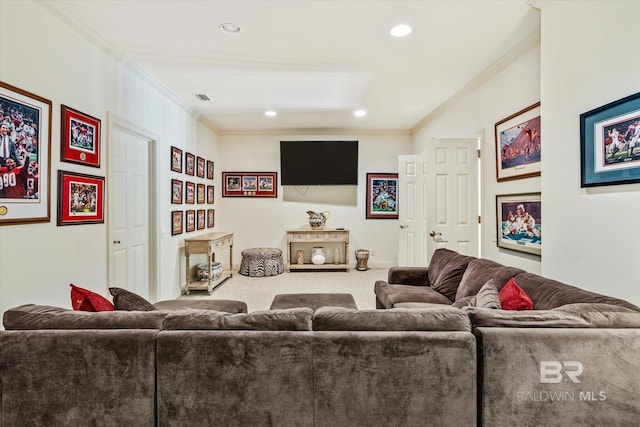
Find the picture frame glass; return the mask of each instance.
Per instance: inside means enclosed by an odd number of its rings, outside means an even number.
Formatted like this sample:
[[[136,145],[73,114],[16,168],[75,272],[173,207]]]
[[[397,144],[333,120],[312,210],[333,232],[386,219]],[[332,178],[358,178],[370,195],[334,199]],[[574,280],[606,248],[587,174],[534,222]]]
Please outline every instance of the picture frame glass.
[[[61,109],[61,161],[80,164],[93,167],[100,167],[101,133],[101,120],[62,104]]]
[[[540,103],[538,102],[496,123],[495,127],[496,153],[496,178],[498,182],[508,180],[535,176],[539,176],[541,172],[541,128]]]
[[[104,223],[104,188],[105,178],[103,177],[58,170],[58,212],[57,225],[70,225]]]
[[[501,195],[496,195],[497,247],[538,255],[541,255],[542,241],[542,216],[541,193],[521,193],[523,194]]]
[[[366,219],[398,219],[399,215],[398,208],[398,184],[399,182],[397,173],[367,173],[367,192]]]

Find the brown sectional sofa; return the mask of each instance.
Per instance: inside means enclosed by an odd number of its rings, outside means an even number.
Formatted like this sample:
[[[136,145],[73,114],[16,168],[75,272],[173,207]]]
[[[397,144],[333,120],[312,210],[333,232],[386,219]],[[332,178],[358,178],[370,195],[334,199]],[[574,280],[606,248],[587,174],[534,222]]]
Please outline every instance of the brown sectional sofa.
[[[637,426],[640,417],[640,308],[626,301],[592,292],[488,260],[465,256],[446,249],[437,249],[428,267],[396,267],[389,270],[388,280],[375,283],[376,304],[378,308],[417,308],[441,305],[458,307],[469,316],[478,347],[478,416],[477,425],[490,426]],[[498,292],[512,277],[533,301],[533,310],[511,311],[482,306],[478,293],[490,280]]]

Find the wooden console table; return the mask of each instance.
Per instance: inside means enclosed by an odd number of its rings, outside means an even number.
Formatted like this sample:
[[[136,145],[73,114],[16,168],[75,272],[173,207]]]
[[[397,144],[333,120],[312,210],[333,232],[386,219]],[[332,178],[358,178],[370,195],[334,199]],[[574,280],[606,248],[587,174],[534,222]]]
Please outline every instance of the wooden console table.
[[[188,296],[191,290],[207,290],[209,294],[218,286],[228,278],[232,277],[232,267],[233,233],[227,232],[213,232],[191,238],[185,239],[186,279],[186,283],[184,287],[184,291]],[[190,258],[190,254],[206,254],[208,266],[208,280],[202,281],[192,281],[191,273]],[[227,269],[221,264],[223,268],[219,279],[212,280],[211,267],[212,262],[215,262],[215,250],[224,248],[229,247],[229,264]]]
[[[298,229],[294,230],[287,230],[287,271],[324,270],[342,270],[349,271],[349,230],[345,229]],[[312,248],[319,246],[324,247],[328,261],[321,265],[312,264],[310,259]],[[297,250],[304,250],[304,264],[297,264]],[[340,256],[340,260],[335,261],[335,249],[339,250]]]

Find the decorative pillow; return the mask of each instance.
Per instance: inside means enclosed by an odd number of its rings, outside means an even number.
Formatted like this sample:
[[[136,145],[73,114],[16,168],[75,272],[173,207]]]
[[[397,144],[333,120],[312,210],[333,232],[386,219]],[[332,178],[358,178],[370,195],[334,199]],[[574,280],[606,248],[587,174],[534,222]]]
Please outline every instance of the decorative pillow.
[[[500,309],[502,308],[500,296],[494,279],[490,279],[479,291],[475,298],[475,306],[481,308]]]
[[[503,310],[533,310],[533,303],[531,299],[517,284],[514,277],[512,277],[499,292],[500,300]]]
[[[157,308],[143,297],[127,290],[115,287],[110,287],[109,291],[113,297],[113,303],[116,310],[137,311],[148,311],[157,310]]]
[[[70,283],[71,289],[71,302],[73,310],[95,312],[101,311],[115,311],[114,305],[110,301],[98,294]]]

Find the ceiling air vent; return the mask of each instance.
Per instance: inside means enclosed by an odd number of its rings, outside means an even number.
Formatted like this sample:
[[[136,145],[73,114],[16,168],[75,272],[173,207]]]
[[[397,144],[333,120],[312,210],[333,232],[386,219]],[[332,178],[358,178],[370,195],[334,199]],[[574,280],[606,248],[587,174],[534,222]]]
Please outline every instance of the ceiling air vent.
[[[194,94],[194,95],[198,100],[203,101],[210,101],[211,99],[205,94]]]

